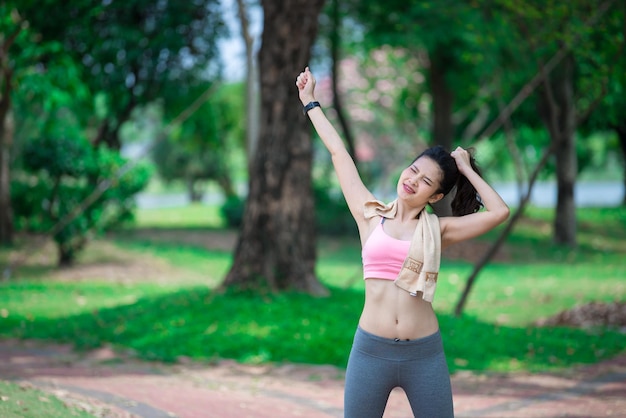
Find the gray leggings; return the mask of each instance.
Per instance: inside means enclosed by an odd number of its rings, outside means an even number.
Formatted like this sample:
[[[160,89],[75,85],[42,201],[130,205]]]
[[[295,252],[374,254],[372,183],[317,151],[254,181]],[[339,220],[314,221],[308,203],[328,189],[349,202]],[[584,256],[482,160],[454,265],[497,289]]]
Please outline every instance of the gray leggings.
[[[382,417],[391,390],[398,386],[405,391],[415,417],[436,418],[449,418],[454,416],[450,379],[440,332],[415,340],[406,341],[383,338],[367,332],[359,327],[356,332],[347,367],[344,398],[344,418],[353,418]]]

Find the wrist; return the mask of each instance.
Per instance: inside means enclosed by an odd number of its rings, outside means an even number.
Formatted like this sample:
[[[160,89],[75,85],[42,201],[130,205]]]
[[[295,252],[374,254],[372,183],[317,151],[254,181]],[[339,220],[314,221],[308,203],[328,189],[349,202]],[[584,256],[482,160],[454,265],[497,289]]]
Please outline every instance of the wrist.
[[[305,115],[312,109],[316,107],[321,107],[321,104],[317,101],[314,100],[307,103],[303,106],[303,114],[305,114]]]

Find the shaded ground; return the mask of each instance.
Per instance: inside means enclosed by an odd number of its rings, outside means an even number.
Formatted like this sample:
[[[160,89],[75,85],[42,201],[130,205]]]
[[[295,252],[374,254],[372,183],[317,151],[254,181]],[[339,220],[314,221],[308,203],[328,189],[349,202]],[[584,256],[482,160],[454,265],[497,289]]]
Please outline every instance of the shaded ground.
[[[626,302],[615,302],[609,303],[593,302],[587,304],[578,306],[560,313],[552,317],[536,322],[540,326],[561,326],[584,327],[609,326],[620,328],[626,332]]]
[[[215,417],[224,418],[257,417],[341,417],[343,400],[343,370],[328,366],[276,365],[251,366],[225,361],[214,365],[184,364],[170,365],[142,362],[123,357],[107,348],[84,354],[74,353],[69,346],[5,340],[0,342],[0,379],[16,381],[27,387],[38,387],[97,416],[110,418],[135,417]],[[530,417],[626,417],[626,353],[611,360],[591,366],[571,369],[558,373],[529,374],[525,373],[489,374],[457,373],[452,377],[456,417],[494,417],[501,418]],[[98,259],[84,259],[79,266],[54,273],[57,280],[78,280],[91,277],[107,278],[113,281],[130,281],[148,277],[152,280],[177,278],[176,269],[157,259],[124,254],[105,241],[93,243],[97,246]],[[624,305],[590,304],[548,319],[544,323],[578,326],[597,325],[602,322],[624,327]],[[236,234],[229,232],[143,230],[137,234],[144,239],[189,243],[207,248],[229,251],[235,246]],[[392,393],[385,418],[412,416],[407,400],[399,389]],[[465,246],[456,246],[444,255],[448,258],[472,260],[485,249],[477,250],[477,243]],[[51,265],[54,261],[54,248],[47,244],[30,257],[30,264]],[[502,260],[509,258],[505,248],[497,257]]]

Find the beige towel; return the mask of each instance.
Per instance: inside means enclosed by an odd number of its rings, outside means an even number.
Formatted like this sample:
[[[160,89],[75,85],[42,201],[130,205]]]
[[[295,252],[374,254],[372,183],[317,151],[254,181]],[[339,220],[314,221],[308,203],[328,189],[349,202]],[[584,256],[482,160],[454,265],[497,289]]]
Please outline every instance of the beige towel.
[[[433,302],[440,265],[441,249],[441,237],[440,226],[438,217],[423,210],[420,214],[418,221],[410,246],[408,255],[398,276],[395,280],[395,284],[408,292],[413,296],[417,296],[418,291],[422,293],[422,297],[425,301]],[[377,200],[372,200],[365,203],[364,214],[366,218],[377,216],[393,219],[397,211],[397,200],[387,204]]]

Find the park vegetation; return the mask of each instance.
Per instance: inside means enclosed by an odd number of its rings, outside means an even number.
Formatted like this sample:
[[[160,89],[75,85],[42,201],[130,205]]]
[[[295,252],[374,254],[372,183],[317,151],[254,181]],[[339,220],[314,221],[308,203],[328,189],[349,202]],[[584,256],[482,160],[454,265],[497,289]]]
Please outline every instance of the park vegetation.
[[[146,188],[149,169],[137,163],[143,156],[161,181],[183,181],[192,202],[201,198],[206,184],[217,183],[232,225],[240,225],[240,240],[234,255],[236,261],[224,279],[226,286],[243,288],[306,289],[313,293],[325,293],[313,271],[316,263],[314,207],[322,190],[336,191],[324,155],[315,153],[319,144],[310,142],[310,127],[300,114],[292,78],[307,64],[322,76],[324,106],[336,121],[371,188],[386,192],[404,161],[429,144],[478,146],[486,173],[518,182],[521,193],[517,207],[521,216],[535,180],[549,178],[558,184],[552,231],[553,242],[572,247],[578,245],[574,187],[580,176],[602,170],[605,175],[623,179],[624,131],[624,5],[613,0],[535,3],[523,1],[384,2],[339,1],[294,3],[239,1],[237,6],[246,48],[246,85],[224,79],[217,44],[228,32],[218,0],[181,3],[134,0],[126,3],[77,1],[64,8],[54,2],[10,1],[1,4],[0,175],[0,241],[10,246],[16,233],[39,233],[57,240],[60,264],[69,265],[90,239],[129,217],[133,195]],[[95,155],[120,154],[111,172],[86,173],[82,157],[65,159],[65,173],[53,167],[34,167],[24,160],[38,144],[54,144],[44,161],[55,161],[53,153],[71,143],[92,145]],[[52,192],[29,198],[30,209],[24,212],[24,185]],[[250,16],[262,16],[262,31],[256,40],[249,28]],[[119,213],[99,222],[94,218],[109,212],[107,199],[117,200]],[[106,189],[115,187],[122,176],[133,185],[104,197]],[[74,190],[72,197],[60,197],[59,190]],[[127,154],[123,150],[140,147],[141,153]],[[90,205],[92,214],[79,219]],[[510,230],[519,218],[512,216]]]
[[[0,261],[22,256],[24,263],[11,279],[0,283],[0,337],[36,339],[69,343],[82,351],[108,345],[121,357],[170,362],[192,361],[204,364],[231,358],[241,362],[327,364],[344,368],[363,299],[363,287],[359,243],[356,236],[322,236],[316,245],[321,258],[315,269],[330,294],[321,298],[301,292],[237,292],[219,287],[231,264],[236,230],[227,228],[218,206],[194,205],[182,208],[140,209],[136,225],[113,232],[95,242],[82,253],[74,269],[56,269],[53,246],[42,247],[35,255],[26,237],[13,249],[0,251]],[[486,247],[495,234],[445,252],[434,306],[438,313],[451,371],[542,371],[601,361],[623,351],[626,341],[623,322],[609,322],[607,318],[590,318],[584,327],[579,324],[543,325],[542,321],[569,309],[591,303],[623,304],[626,291],[624,262],[626,226],[625,213],[619,208],[590,208],[579,214],[581,245],[574,249],[553,245],[549,240],[550,210],[531,208],[492,262],[486,267],[461,317],[453,312],[476,254],[471,249]]]
[[[203,362],[227,358],[248,362],[294,362],[344,365],[362,296],[359,252],[354,227],[336,185],[329,159],[312,136],[294,87],[295,76],[308,64],[319,77],[320,100],[343,134],[368,184],[383,197],[392,190],[401,167],[428,145],[475,147],[487,179],[513,181],[521,192],[510,222],[464,250],[469,256],[448,259],[437,302],[452,370],[536,370],[597,361],[621,352],[626,342],[623,330],[600,325],[586,329],[538,326],[536,321],[586,302],[624,302],[625,207],[577,209],[573,189],[581,178],[625,181],[626,127],[624,2],[579,0],[569,2],[491,1],[283,1],[238,2],[242,22],[260,7],[264,16],[255,60],[247,59],[247,83],[225,79],[216,44],[227,32],[218,0],[174,1],[141,0],[92,2],[10,1],[0,3],[0,257],[0,336],[72,342],[80,350],[110,344],[123,353],[145,359],[175,362],[184,357]],[[194,204],[184,208],[136,209],[137,193],[181,186]],[[557,183],[557,205],[545,211],[528,205],[534,182],[545,179]],[[221,196],[220,204],[199,204],[208,190]],[[258,116],[251,107],[252,92],[258,92]]]

